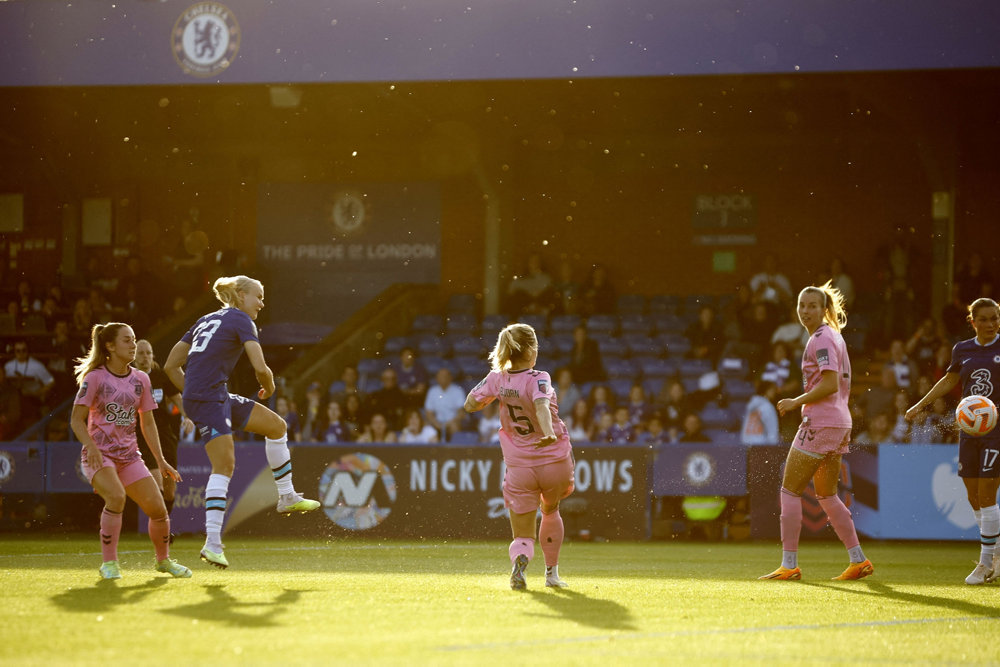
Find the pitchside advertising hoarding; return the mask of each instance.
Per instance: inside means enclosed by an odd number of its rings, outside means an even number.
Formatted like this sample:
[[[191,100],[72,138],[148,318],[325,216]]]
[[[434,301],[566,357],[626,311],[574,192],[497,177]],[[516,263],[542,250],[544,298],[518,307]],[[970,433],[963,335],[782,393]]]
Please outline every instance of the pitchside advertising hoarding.
[[[293,476],[296,490],[323,503],[320,511],[290,518],[276,515],[277,492],[261,443],[237,443],[237,467],[229,488],[226,534],[244,535],[430,537],[505,538],[511,531],[501,491],[505,468],[498,448],[486,447],[370,445],[359,446],[301,445],[293,447]],[[576,535],[586,530],[594,538],[621,539],[646,539],[648,520],[648,448],[616,447],[575,447],[576,489],[561,509],[568,535]],[[185,480],[178,487],[171,528],[176,533],[204,531],[204,488],[210,470],[201,447],[181,447],[178,469]]]

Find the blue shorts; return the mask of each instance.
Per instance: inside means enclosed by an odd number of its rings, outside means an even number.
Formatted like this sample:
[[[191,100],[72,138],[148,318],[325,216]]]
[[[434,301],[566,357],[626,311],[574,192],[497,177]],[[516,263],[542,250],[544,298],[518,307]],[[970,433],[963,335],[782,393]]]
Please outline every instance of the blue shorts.
[[[961,478],[990,478],[994,479],[1000,477],[1000,440],[995,438],[985,439],[981,437],[967,437],[963,436],[960,440],[959,449],[959,462],[958,473]]]
[[[252,410],[257,403],[253,400],[230,393],[228,400],[218,401],[201,401],[184,399],[183,403],[186,415],[194,422],[198,435],[198,441],[204,444],[219,436],[230,435],[236,430],[243,430],[249,421]]]

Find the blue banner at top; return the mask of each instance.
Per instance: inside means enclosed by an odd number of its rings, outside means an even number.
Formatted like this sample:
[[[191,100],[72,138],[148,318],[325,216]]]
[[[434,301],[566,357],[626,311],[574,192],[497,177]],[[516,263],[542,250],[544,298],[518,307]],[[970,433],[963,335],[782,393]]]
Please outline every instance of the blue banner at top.
[[[136,0],[71,2],[12,0],[0,3],[0,86],[65,86],[224,83],[290,83],[608,77],[997,67],[1000,62],[1000,4],[992,0],[811,0],[444,0],[413,2],[406,0],[340,0],[336,2],[278,2],[274,0],[180,1],[145,2]]]

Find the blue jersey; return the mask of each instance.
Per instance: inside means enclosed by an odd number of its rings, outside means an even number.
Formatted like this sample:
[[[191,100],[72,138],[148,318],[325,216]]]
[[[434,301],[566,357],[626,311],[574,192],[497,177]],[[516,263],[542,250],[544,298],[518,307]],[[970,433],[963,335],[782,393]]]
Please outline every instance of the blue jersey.
[[[1000,399],[1000,392],[996,387],[1000,380],[1000,335],[987,345],[980,345],[974,338],[958,342],[952,349],[952,359],[947,372],[960,374],[963,396],[978,395],[988,397],[996,404]],[[960,431],[960,439],[973,438],[978,441],[985,439],[1000,440],[1000,427],[985,436],[967,436]]]
[[[191,346],[187,356],[183,397],[188,400],[207,401],[221,401],[229,398],[227,382],[244,349],[246,341],[258,341],[257,328],[249,315],[237,308],[227,307],[201,317],[181,340]]]

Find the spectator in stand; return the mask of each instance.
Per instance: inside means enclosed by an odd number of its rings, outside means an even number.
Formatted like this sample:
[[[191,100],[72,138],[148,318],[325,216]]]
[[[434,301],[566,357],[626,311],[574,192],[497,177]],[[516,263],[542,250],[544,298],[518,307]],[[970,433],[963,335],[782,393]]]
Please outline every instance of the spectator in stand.
[[[340,380],[332,383],[329,388],[329,395],[330,399],[346,406],[346,400],[349,395],[356,395],[360,399],[364,398],[358,384],[359,380],[359,375],[356,367],[352,365],[347,365],[342,370]]]
[[[292,404],[286,396],[280,396],[275,399],[275,412],[285,421],[287,429],[287,436],[289,441],[300,442],[302,438],[299,417]]]
[[[756,368],[766,360],[767,353],[770,349],[772,336],[775,331],[775,319],[769,306],[761,301],[750,305],[749,310],[749,317],[740,324],[740,339],[743,352],[736,354],[746,358],[751,368]],[[798,329],[802,329],[799,324]]]
[[[499,402],[492,402],[483,409],[479,418],[477,426],[477,430],[479,435],[479,442],[486,444],[500,444],[500,438],[499,432],[501,427],[501,421],[499,415]]]
[[[551,276],[544,269],[541,256],[535,252],[527,256],[527,265],[524,273],[513,278],[508,287],[507,302],[507,310],[515,319],[526,313],[547,315],[553,299]]]
[[[322,437],[322,423],[324,418],[325,408],[323,401],[322,384],[314,381],[308,387],[305,393],[304,406],[302,413],[301,441],[308,442],[320,441]]]
[[[603,415],[607,413],[613,415],[614,407],[614,398],[613,394],[607,386],[602,384],[595,384],[591,389],[589,400],[589,405],[591,418],[595,424],[599,424]]]
[[[891,412],[886,411],[877,413],[874,417],[869,420],[867,429],[863,431],[855,438],[855,443],[861,445],[874,445],[891,442],[892,440],[892,432],[893,420]]]
[[[638,429],[636,425],[632,420],[629,406],[622,405],[617,407],[614,412],[614,418],[613,423],[609,429],[603,434],[602,441],[615,444],[626,444],[635,442],[637,439]]]
[[[792,307],[789,312],[790,317],[774,329],[770,337],[769,346],[779,342],[785,343],[788,347],[790,356],[794,358],[800,357],[808,341],[808,333],[801,325],[798,320],[797,307]]]
[[[342,417],[343,407],[335,401],[329,401],[326,406],[325,418],[321,424],[318,434],[317,440],[323,442],[330,444],[351,441],[351,435]]]
[[[99,322],[107,322],[113,313],[113,308],[102,288],[97,286],[91,286],[88,292],[89,296],[88,301],[92,313],[95,320]]]
[[[761,379],[776,384],[779,398],[790,397],[798,395],[801,385],[801,376],[797,365],[792,364],[789,349],[785,343],[780,342],[771,345],[771,358],[764,366],[761,375]]]
[[[774,312],[782,312],[792,300],[791,286],[787,277],[779,270],[776,257],[771,252],[764,257],[761,271],[751,277],[749,283],[753,302],[764,302]]]
[[[778,396],[778,388],[774,383],[764,380],[760,380],[756,383],[755,394],[746,405],[741,427],[740,438],[741,445],[771,445],[780,443],[779,424],[779,416],[775,406]]]
[[[86,353],[86,348],[78,342],[73,340],[70,336],[69,324],[67,320],[62,319],[55,322],[48,350],[51,356],[46,364],[55,381],[53,391],[56,397],[64,397],[72,394],[75,384],[72,374],[72,367],[75,359]]]
[[[645,390],[643,386],[640,382],[635,382],[630,389],[628,400],[626,406],[629,416],[629,420],[637,432],[646,429],[646,424],[653,412],[653,407],[647,400]]]
[[[463,428],[467,418],[465,408],[466,396],[461,388],[453,382],[452,372],[446,367],[441,367],[435,377],[436,383],[429,388],[425,399],[424,412],[427,422],[437,429],[443,442],[449,440],[452,435]]]
[[[896,395],[899,390],[894,369],[888,364],[883,364],[879,377],[879,384],[868,388],[857,397],[857,402],[863,411],[866,424],[871,424],[878,414],[891,414]]]
[[[346,396],[342,405],[342,420],[350,440],[355,442],[362,433],[365,423],[363,408],[360,395],[353,393]]]
[[[14,324],[16,329],[20,329],[23,323],[21,314],[18,303],[16,299],[11,299],[7,305],[7,312]]]
[[[981,252],[972,252],[965,262],[961,264],[956,272],[955,280],[959,288],[959,298],[962,304],[968,304],[981,297],[990,295],[983,290],[993,285],[993,278],[986,267]],[[965,326],[963,333],[968,330]]]
[[[589,337],[585,325],[581,324],[574,328],[573,334],[574,342],[569,354],[569,359],[566,366],[570,371],[574,380],[581,384],[603,381],[606,377],[600,350],[597,342]]]
[[[936,351],[945,342],[938,330],[938,326],[933,318],[927,317],[922,322],[919,328],[905,343],[905,354],[912,359],[921,375],[927,374],[933,371]]]
[[[911,430],[910,423],[905,419],[905,415],[910,403],[911,397],[909,392],[905,390],[900,390],[895,395],[893,407],[893,422],[890,437],[892,441],[896,443],[909,443]]]
[[[71,335],[75,338],[81,341],[86,341],[90,335],[93,326],[97,321],[93,314],[90,303],[87,299],[82,297],[77,299],[74,303],[71,325]]]
[[[387,420],[389,429],[396,432],[403,427],[403,415],[407,402],[407,398],[398,385],[396,371],[391,367],[387,367],[381,371],[380,377],[382,386],[377,390],[369,394],[367,402],[366,409],[368,415],[381,414]]]
[[[567,367],[561,367],[556,374],[556,387],[559,404],[563,406],[574,406],[579,399],[583,397],[580,389],[574,382],[573,373],[571,369]]]
[[[581,309],[581,285],[574,279],[572,263],[567,259],[563,257],[558,266],[556,279],[552,286],[552,314],[578,314]]]
[[[701,419],[697,413],[691,412],[685,415],[683,419],[683,430],[678,438],[678,442],[712,442],[708,435],[704,433]]]
[[[683,428],[683,416],[694,409],[694,403],[686,393],[683,383],[678,379],[672,379],[665,384],[658,397],[657,402],[664,427],[676,438]]]
[[[14,358],[5,364],[4,369],[7,383],[16,388],[20,395],[20,419],[14,430],[20,432],[32,425],[42,416],[42,409],[45,404],[49,392],[55,384],[55,380],[44,365],[29,354],[29,346],[26,339],[18,339],[14,345]]]
[[[400,363],[394,367],[397,375],[397,384],[406,397],[406,406],[413,408],[423,408],[428,386],[428,380],[427,373],[422,364],[417,360],[413,347],[405,347],[400,350]]]
[[[36,297],[29,281],[25,279],[19,281],[17,288],[17,297],[18,307],[22,318],[33,313],[40,312],[42,307],[42,303],[40,299]]]
[[[614,314],[617,310],[617,291],[608,278],[606,267],[600,264],[594,264],[586,281],[581,288],[581,312],[586,316],[598,314]]]
[[[46,331],[53,331],[57,322],[61,319],[65,319],[64,315],[61,311],[55,299],[51,296],[45,296],[40,313],[44,319]],[[67,329],[68,331],[68,322]]]
[[[942,307],[941,316],[942,328],[949,344],[949,355],[948,359],[950,362],[950,345],[969,335],[969,326],[966,318],[967,314],[967,302],[962,300],[962,289],[958,283],[952,285],[950,292],[950,300]]]
[[[17,388],[7,381],[4,367],[0,365],[0,441],[6,441],[12,439],[20,432],[16,430],[20,423],[20,393]]]
[[[891,341],[889,348],[889,360],[885,363],[892,368],[896,376],[896,383],[899,388],[909,390],[914,385],[919,374],[916,364],[907,356],[903,341],[899,339],[895,339]]]
[[[380,413],[372,414],[368,423],[363,432],[357,441],[365,443],[388,443],[393,444],[397,442],[397,436],[395,432],[389,428],[388,420]]]
[[[610,436],[610,431],[614,424],[614,413],[609,411],[602,414],[595,419],[591,437],[591,441],[597,443],[607,443]]]
[[[884,302],[882,311],[883,333],[883,341],[890,341],[897,338],[904,339],[913,329],[913,314],[916,309],[916,296],[912,286],[914,282],[908,268],[912,265],[911,250],[908,239],[897,237],[889,248],[886,263],[885,284],[883,295]]]
[[[424,422],[419,409],[410,409],[406,412],[405,419],[406,424],[399,434],[398,441],[401,444],[433,444],[439,442],[439,437],[436,429],[432,426]]]
[[[638,442],[652,448],[673,443],[675,439],[664,427],[663,421],[659,413],[654,413],[647,423],[646,430],[638,435]]]
[[[701,306],[699,310],[698,319],[690,324],[684,332],[691,345],[687,357],[710,360],[714,366],[718,359],[726,342],[724,327],[716,318],[714,308],[706,304]]]
[[[571,410],[565,421],[570,437],[571,441],[578,442],[591,442],[593,434],[593,423],[591,417],[589,404],[586,399],[580,398],[573,403]]]
[[[855,296],[855,292],[853,280],[846,272],[845,264],[841,258],[835,257],[831,261],[828,279],[835,289],[839,290],[844,300],[844,307],[849,311],[854,304]]]

